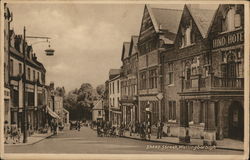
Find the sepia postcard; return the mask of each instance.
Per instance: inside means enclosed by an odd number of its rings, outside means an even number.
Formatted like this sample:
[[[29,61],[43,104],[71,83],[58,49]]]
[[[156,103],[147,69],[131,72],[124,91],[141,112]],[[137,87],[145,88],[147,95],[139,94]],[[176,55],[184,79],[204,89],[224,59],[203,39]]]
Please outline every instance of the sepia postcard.
[[[1,140],[0,159],[226,159],[241,160],[249,158],[249,14],[249,1],[137,1],[127,0],[122,1],[48,0],[44,1],[40,0],[1,0],[1,54],[0,59],[1,67],[0,86]]]

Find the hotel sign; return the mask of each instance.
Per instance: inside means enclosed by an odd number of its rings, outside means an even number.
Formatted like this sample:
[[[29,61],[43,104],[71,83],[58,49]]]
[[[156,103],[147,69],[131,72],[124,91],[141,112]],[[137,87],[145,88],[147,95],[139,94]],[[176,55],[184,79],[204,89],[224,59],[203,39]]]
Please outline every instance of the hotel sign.
[[[242,29],[241,31],[233,32],[228,33],[218,37],[214,39],[213,38],[212,47],[213,49],[218,48],[225,47],[238,44],[244,42],[244,33]]]

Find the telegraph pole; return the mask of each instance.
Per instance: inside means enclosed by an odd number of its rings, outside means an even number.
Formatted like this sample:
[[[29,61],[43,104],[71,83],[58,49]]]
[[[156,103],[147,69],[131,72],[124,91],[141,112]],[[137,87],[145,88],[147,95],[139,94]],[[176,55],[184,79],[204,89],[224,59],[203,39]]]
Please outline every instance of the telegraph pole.
[[[23,71],[23,117],[24,125],[23,123],[24,128],[23,135],[23,143],[27,143],[27,132],[28,128],[27,127],[27,113],[26,98],[26,56],[25,49],[26,45],[25,47],[26,37],[26,29],[24,26],[23,35],[23,66],[24,64]]]

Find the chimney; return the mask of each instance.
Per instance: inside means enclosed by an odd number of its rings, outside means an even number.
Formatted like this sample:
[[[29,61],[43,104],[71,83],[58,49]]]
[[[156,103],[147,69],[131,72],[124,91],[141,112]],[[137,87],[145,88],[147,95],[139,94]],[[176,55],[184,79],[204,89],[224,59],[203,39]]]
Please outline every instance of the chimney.
[[[50,86],[49,84],[50,88],[50,89],[54,90],[54,82],[50,82]]]

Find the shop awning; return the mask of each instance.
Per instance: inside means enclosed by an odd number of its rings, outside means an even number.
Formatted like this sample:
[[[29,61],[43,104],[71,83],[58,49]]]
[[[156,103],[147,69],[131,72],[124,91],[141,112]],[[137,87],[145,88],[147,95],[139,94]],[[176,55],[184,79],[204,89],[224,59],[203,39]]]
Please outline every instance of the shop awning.
[[[48,113],[54,118],[60,119],[60,116],[59,116],[54,112],[53,111],[51,108],[47,107]]]

